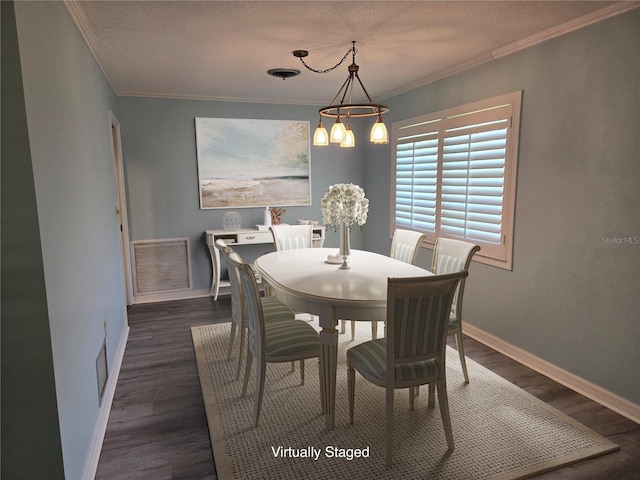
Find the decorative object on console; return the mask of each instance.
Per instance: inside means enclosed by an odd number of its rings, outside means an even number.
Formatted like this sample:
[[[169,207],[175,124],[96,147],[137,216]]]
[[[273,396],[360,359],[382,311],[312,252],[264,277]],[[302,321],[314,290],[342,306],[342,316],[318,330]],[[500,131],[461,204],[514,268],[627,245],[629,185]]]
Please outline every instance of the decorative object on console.
[[[265,206],[264,217],[264,226],[267,227],[271,226],[272,222],[271,212],[270,211],[268,205],[266,208]]]
[[[300,59],[301,63],[309,70],[316,73],[326,73],[332,71],[343,63],[350,53],[352,54],[352,63],[348,68],[348,76],[329,105],[319,109],[320,120],[312,141],[314,146],[326,146],[330,143],[339,143],[341,147],[355,147],[355,138],[349,124],[351,118],[372,117],[378,117],[370,132],[370,142],[376,144],[388,144],[388,133],[382,118],[389,110],[386,106],[374,103],[364,86],[358,74],[359,66],[354,62],[357,51],[354,40],[352,46],[335,66],[324,70],[317,70],[308,66],[303,59],[310,53],[305,50],[294,50],[293,55]],[[356,79],[368,101],[359,103],[353,100],[353,92]],[[336,119],[329,136],[322,122],[322,116]],[[335,102],[340,97],[339,103]]]
[[[241,217],[239,213],[234,211],[235,212],[229,212],[225,213],[223,221],[223,226],[224,230],[234,231],[241,229]]]
[[[278,225],[281,223],[281,219],[284,214],[286,211],[286,209],[279,208],[275,207],[272,207],[268,210],[270,210],[271,218],[271,224],[274,225]]]
[[[340,268],[344,269],[351,268],[348,262],[350,254],[350,226],[356,223],[361,227],[366,223],[367,218],[369,201],[365,196],[364,190],[360,186],[351,184],[336,184],[328,188],[322,200],[322,213],[323,223],[328,226],[340,227],[340,248],[339,255],[342,256],[342,264]]]

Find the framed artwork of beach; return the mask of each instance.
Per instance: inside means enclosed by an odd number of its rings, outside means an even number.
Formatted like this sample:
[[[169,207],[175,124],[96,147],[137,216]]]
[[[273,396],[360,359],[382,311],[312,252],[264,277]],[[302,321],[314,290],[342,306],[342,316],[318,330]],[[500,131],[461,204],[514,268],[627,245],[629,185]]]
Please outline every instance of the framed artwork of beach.
[[[309,121],[291,121],[217,118],[195,118],[195,124],[200,202],[200,209],[311,205]]]

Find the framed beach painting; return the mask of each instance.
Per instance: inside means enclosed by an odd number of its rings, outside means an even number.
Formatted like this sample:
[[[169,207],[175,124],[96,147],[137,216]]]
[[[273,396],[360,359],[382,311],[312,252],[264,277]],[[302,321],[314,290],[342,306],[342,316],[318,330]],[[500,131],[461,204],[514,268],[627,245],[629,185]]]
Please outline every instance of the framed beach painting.
[[[199,189],[201,209],[311,205],[309,121],[291,121],[217,118],[195,118]]]

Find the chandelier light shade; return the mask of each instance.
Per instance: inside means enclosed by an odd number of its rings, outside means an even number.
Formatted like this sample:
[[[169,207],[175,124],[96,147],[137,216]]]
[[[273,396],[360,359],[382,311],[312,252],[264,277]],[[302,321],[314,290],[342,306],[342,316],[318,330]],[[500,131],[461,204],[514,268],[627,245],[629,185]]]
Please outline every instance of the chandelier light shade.
[[[323,124],[321,119],[314,133],[313,142],[313,146],[329,146],[329,137],[328,133],[326,129]]]
[[[319,109],[320,120],[314,135],[313,146],[325,146],[331,143],[338,143],[342,147],[355,147],[355,137],[349,126],[351,118],[376,117],[376,121],[371,129],[370,142],[376,144],[388,144],[388,133],[382,117],[389,111],[388,107],[374,102],[368,93],[359,76],[359,66],[354,62],[357,51],[354,40],[352,46],[336,66],[323,70],[317,70],[310,67],[304,62],[304,57],[308,56],[308,50],[297,50],[292,53],[298,58],[307,69],[316,73],[326,73],[333,70],[342,64],[351,52],[353,62],[349,65],[347,78],[338,91],[329,105]],[[368,101],[359,103],[353,101],[354,86],[360,86]],[[327,140],[326,130],[322,121],[323,117],[336,118]]]
[[[341,121],[340,117],[338,117],[335,122],[331,129],[330,136],[330,143],[342,143],[346,136],[346,129],[344,125]]]
[[[355,137],[352,130],[347,126],[346,129],[345,136],[341,143],[340,142],[340,147],[351,148],[351,147],[355,147]]]
[[[382,120],[381,115],[373,126],[371,130],[370,138],[370,142],[376,144],[388,144],[388,134],[386,126]]]

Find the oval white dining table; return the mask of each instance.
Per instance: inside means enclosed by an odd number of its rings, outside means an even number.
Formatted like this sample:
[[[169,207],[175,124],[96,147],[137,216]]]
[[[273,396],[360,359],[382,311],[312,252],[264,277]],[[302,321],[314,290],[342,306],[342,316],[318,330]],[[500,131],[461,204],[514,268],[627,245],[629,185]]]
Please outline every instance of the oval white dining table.
[[[336,327],[339,320],[382,321],[386,320],[387,281],[388,277],[412,277],[433,275],[428,270],[376,253],[352,249],[350,259],[351,269],[340,269],[340,264],[326,264],[327,256],[338,253],[336,248],[309,248],[271,252],[260,257],[253,264],[274,295],[293,309],[319,315],[321,352],[320,395],[327,429],[333,429],[335,424],[335,400],[338,334]]]

